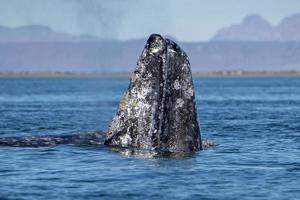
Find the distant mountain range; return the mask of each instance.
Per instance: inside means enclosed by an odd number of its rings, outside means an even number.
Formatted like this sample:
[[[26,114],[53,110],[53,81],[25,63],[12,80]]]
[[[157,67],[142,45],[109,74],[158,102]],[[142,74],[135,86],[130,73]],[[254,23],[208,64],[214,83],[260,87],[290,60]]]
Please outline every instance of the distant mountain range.
[[[217,41],[300,41],[300,12],[299,14],[295,14],[287,17],[282,20],[280,24],[276,26],[272,26],[268,21],[263,19],[260,15],[250,15],[245,18],[240,24],[232,25],[228,27],[222,29],[214,36],[212,40]]]
[[[96,41],[101,39],[91,35],[74,35],[66,33],[58,32],[53,31],[50,27],[41,25],[27,25],[29,26],[24,26],[13,28],[6,27],[2,26],[0,26],[0,42],[6,42],[4,43],[11,42],[79,42]]]
[[[93,71],[104,72],[123,72],[132,71],[141,52],[146,41],[146,38],[125,41],[115,40],[106,40],[90,35],[74,35],[66,33],[57,32],[46,26],[35,25],[13,28],[0,26],[0,71],[62,71],[89,72]],[[262,70],[300,70],[300,14],[296,14],[285,18],[278,26],[273,26],[258,15],[251,15],[245,18],[241,24],[230,26],[219,31],[210,41],[202,42],[178,42],[189,55],[192,66],[194,72],[201,71],[235,70],[245,70],[249,71]]]

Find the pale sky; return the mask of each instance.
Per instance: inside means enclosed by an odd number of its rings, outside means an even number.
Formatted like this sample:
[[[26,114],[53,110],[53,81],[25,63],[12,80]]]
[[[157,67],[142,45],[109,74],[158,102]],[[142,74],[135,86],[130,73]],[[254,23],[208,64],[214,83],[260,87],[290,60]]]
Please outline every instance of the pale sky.
[[[24,25],[35,24],[47,25],[56,31],[66,32],[76,34],[90,34],[105,38],[122,39],[143,38],[152,33],[159,33],[163,35],[170,35],[181,41],[199,41],[208,40],[222,27],[241,22],[244,17],[250,14],[259,14],[274,25],[279,23],[283,17],[300,12],[300,0],[146,0],[40,0],[0,0],[0,25],[15,27]]]

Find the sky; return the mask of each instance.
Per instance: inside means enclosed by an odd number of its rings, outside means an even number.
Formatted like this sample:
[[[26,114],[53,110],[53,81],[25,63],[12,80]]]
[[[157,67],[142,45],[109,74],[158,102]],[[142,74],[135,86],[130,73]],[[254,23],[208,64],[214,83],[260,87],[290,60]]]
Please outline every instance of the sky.
[[[34,24],[46,25],[57,31],[75,34],[88,34],[95,35],[102,38],[121,39],[123,40],[146,37],[152,33],[157,33],[172,36],[181,41],[201,41],[208,40],[213,37],[220,28],[233,24],[240,23],[248,14],[259,14],[274,25],[278,24],[284,17],[296,13],[300,13],[300,0],[0,0],[0,25],[4,26],[13,27]]]

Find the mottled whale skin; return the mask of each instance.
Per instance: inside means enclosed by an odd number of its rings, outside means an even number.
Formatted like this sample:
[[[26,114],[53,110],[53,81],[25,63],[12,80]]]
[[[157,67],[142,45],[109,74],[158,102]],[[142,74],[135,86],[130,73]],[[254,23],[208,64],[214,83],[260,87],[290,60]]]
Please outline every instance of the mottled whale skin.
[[[67,144],[88,145],[96,145],[103,144],[105,139],[105,132],[96,131],[94,132],[86,132],[74,134],[62,135],[51,135],[33,136],[11,137],[6,137],[0,138],[0,146],[11,147],[42,147],[53,146],[63,144]]]
[[[116,115],[113,119],[110,127],[107,133],[105,144],[113,146],[126,147],[141,149],[174,152],[193,152],[202,149],[200,131],[197,119],[197,115],[195,101],[195,96],[189,60],[186,54],[176,43],[157,34],[153,34],[149,38],[137,64],[137,66],[131,77],[129,86],[121,101]]]
[[[52,146],[60,144],[103,144],[123,149],[149,150],[154,152],[193,152],[215,146],[212,142],[205,140],[201,141],[200,129],[197,120],[197,115],[195,101],[195,96],[189,60],[186,54],[176,43],[157,34],[152,34],[149,38],[141,55],[137,63],[137,66],[131,77],[129,86],[120,102],[116,115],[113,119],[108,132],[95,132],[83,133],[59,136],[55,135],[14,137],[8,137],[0,138],[0,146],[25,147],[37,147]]]

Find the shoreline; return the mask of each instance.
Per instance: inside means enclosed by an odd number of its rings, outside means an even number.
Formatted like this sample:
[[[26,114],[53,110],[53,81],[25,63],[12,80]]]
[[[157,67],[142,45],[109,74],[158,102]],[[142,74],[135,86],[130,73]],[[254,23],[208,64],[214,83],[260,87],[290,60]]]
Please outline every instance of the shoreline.
[[[52,78],[64,78],[71,77],[77,78],[110,77],[131,77],[131,72],[77,72],[73,72],[65,71],[67,72],[59,71],[47,71],[35,72],[23,71],[17,72],[9,71],[1,72],[0,70],[0,78],[18,77],[23,78]],[[300,70],[293,70],[271,71],[252,71],[230,70],[226,70],[222,71],[198,72],[193,72],[193,77],[300,77]]]

